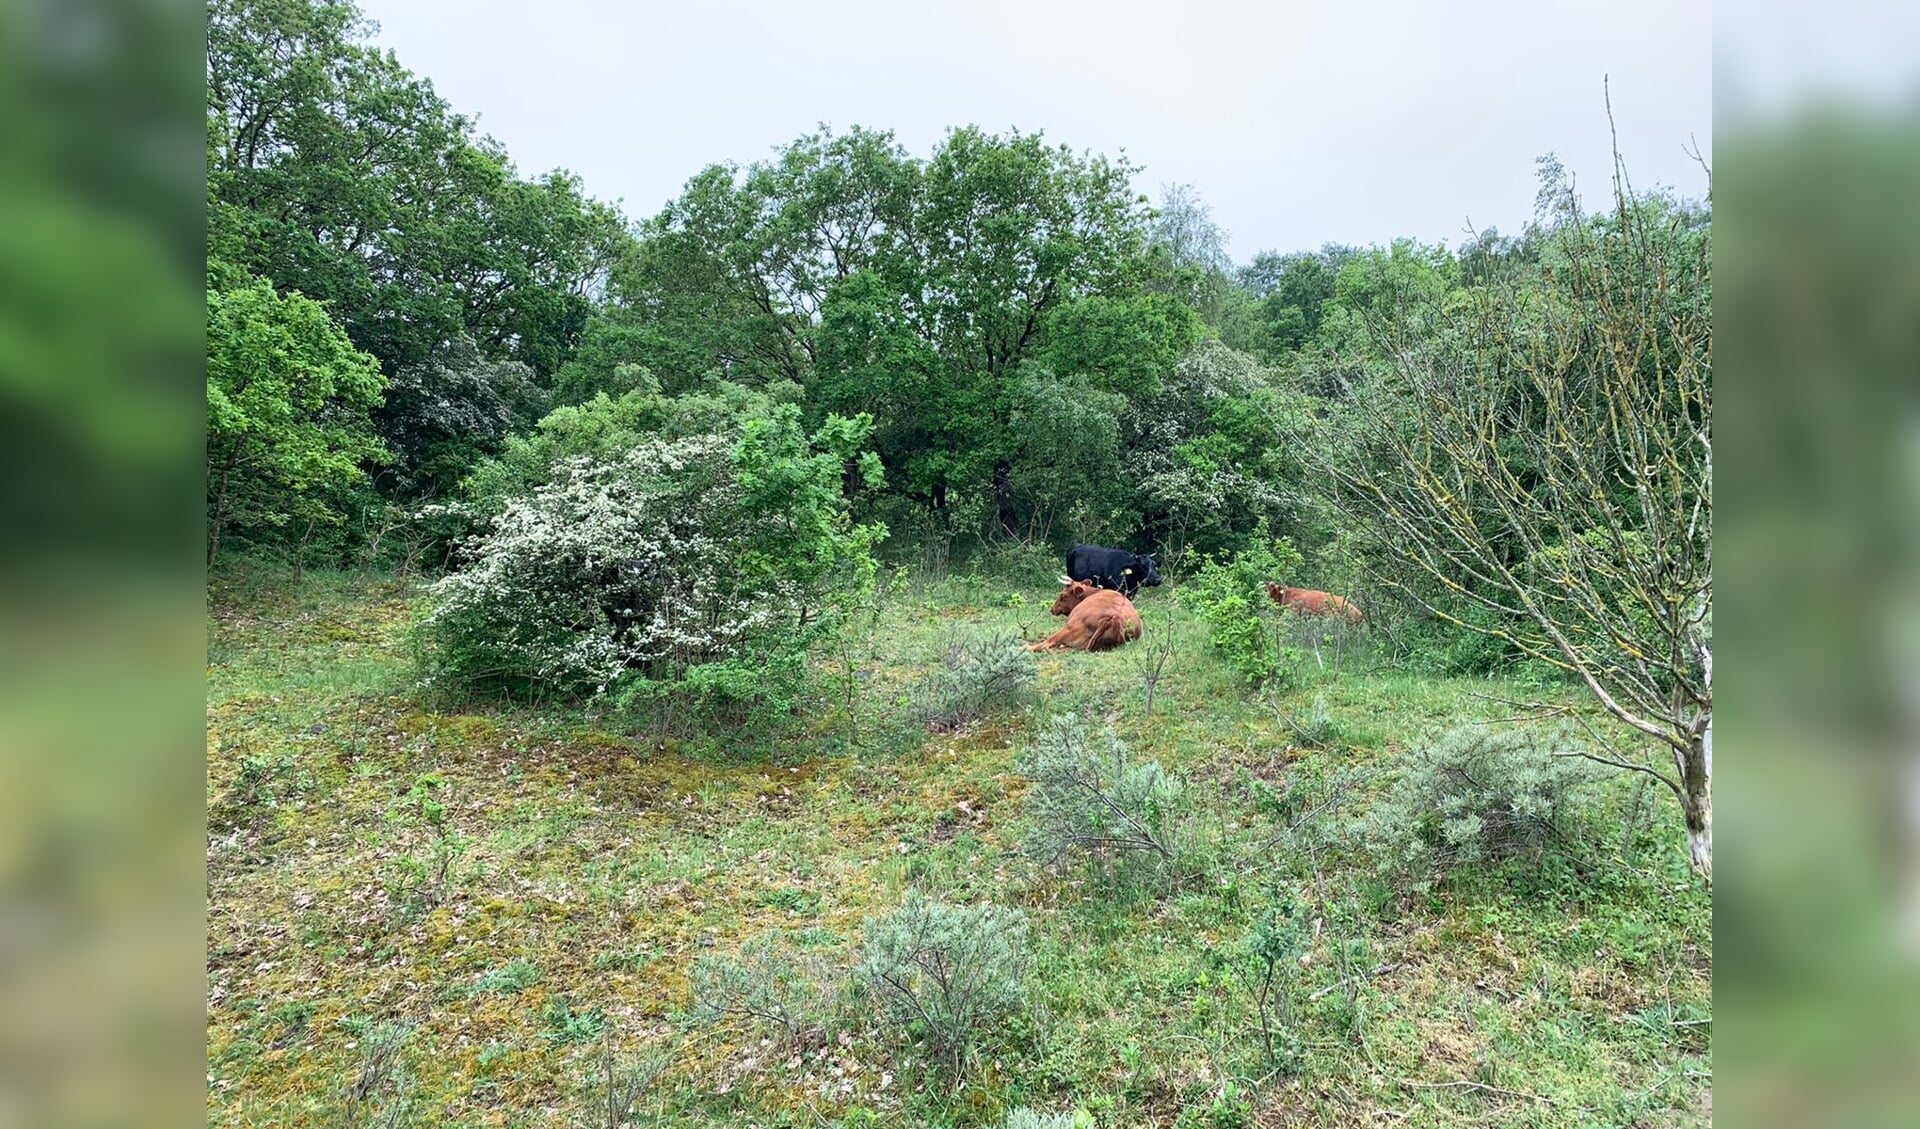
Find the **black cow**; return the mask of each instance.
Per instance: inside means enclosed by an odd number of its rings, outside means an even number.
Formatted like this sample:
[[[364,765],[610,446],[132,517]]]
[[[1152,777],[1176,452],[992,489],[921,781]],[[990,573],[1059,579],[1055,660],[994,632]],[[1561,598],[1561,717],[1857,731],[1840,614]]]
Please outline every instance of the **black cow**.
[[[1080,544],[1073,547],[1066,556],[1067,581],[1083,581],[1121,593],[1131,599],[1141,586],[1160,586],[1162,580],[1154,557],[1090,545]]]

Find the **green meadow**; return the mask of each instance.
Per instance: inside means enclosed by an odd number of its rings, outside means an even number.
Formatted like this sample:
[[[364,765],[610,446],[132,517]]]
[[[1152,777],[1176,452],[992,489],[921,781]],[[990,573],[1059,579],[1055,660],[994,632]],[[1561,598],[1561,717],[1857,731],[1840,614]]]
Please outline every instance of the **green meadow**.
[[[1176,579],[1138,598],[1148,637],[1117,652],[1038,655],[1033,679],[958,724],[928,723],[928,694],[955,648],[1010,634],[1034,641],[1054,629],[1051,586],[987,574],[883,577],[875,609],[812,659],[806,700],[770,723],[665,736],[619,710],[446,701],[422,690],[409,631],[427,597],[411,582],[242,564],[215,575],[208,622],[208,1122],[219,1125],[609,1126],[1002,1126],[1018,1110],[1104,1126],[1679,1126],[1711,1121],[1711,892],[1689,869],[1672,797],[1641,775],[1600,771],[1542,849],[1415,874],[1394,871],[1357,831],[1433,735],[1470,721],[1521,733],[1574,725],[1631,743],[1577,688],[1527,666],[1475,679],[1417,675],[1384,631],[1296,643],[1289,676],[1256,692],[1216,653]],[[912,893],[949,906],[1018,910],[1013,1003],[967,1029],[957,1060],[935,1053],[936,1024],[896,1020],[859,973],[875,928]],[[1150,822],[1171,853],[1089,847],[1042,859],[1026,848],[1040,823],[1030,756],[1053,720],[1066,714],[1164,774]],[[729,969],[739,1008],[703,1005],[700,969]]]

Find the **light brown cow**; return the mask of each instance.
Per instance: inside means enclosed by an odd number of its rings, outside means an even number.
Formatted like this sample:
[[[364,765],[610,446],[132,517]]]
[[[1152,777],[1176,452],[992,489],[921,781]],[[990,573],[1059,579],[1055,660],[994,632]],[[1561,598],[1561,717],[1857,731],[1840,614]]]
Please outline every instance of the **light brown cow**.
[[[1030,652],[1071,649],[1095,651],[1117,648],[1138,637],[1142,630],[1141,620],[1130,601],[1118,592],[1098,588],[1084,582],[1075,581],[1066,585],[1051,608],[1052,614],[1068,616],[1067,624],[1048,638],[1029,647]]]
[[[1354,625],[1360,623],[1363,617],[1359,609],[1345,598],[1322,591],[1283,586],[1269,583],[1266,587],[1270,597],[1279,605],[1303,615],[1334,616]]]

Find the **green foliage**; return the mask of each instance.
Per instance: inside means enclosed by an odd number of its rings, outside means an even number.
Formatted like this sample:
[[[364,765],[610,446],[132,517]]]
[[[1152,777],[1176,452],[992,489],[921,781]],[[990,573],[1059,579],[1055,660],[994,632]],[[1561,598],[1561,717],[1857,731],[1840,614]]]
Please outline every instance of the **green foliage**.
[[[1096,1122],[1092,1115],[1084,1110],[1076,1110],[1070,1113],[1044,1113],[1025,1107],[1019,1107],[1010,1111],[1001,1129],[1096,1129]]]
[[[1020,771],[1034,783],[1026,796],[1031,825],[1023,846],[1027,855],[1050,864],[1075,851],[1103,857],[1137,855],[1149,858],[1161,869],[1172,872],[1181,864],[1182,833],[1191,811],[1186,785],[1154,762],[1130,763],[1124,744],[1109,730],[1096,751],[1077,715],[1070,713],[1051,718],[1020,762]]]
[[[1223,1081],[1205,1105],[1196,1104],[1185,1108],[1174,1123],[1176,1129],[1254,1129],[1255,1123],[1249,1097],[1240,1085],[1229,1079]]]
[[[792,722],[812,688],[807,665],[809,645],[818,642],[817,634],[797,632],[759,638],[745,653],[687,665],[678,677],[630,677],[608,692],[617,716],[662,737],[691,732],[758,740]]]
[[[1536,261],[1530,269],[1493,271],[1481,285],[1459,290],[1440,256],[1394,255],[1348,264],[1340,279],[1374,295],[1363,319],[1381,365],[1334,418],[1331,443],[1316,449],[1329,498],[1372,539],[1385,582],[1458,628],[1485,633],[1514,653],[1572,672],[1610,714],[1665,746],[1636,764],[1671,783],[1697,871],[1711,870],[1712,586],[1712,335],[1709,213],[1664,195],[1634,196],[1619,177],[1609,212],[1585,217],[1555,161],[1544,161]]]
[[[533,382],[533,370],[521,361],[485,355],[472,338],[462,335],[432,347],[420,361],[400,365],[390,381],[386,403],[375,419],[400,464],[405,493],[430,496],[448,492],[480,457],[496,449],[505,436],[538,418],[545,399]]]
[[[1145,399],[1159,393],[1160,383],[1201,339],[1202,324],[1192,307],[1162,293],[1133,296],[1092,295],[1059,307],[1048,316],[1046,346],[1036,359],[1050,370],[1083,378],[1091,387]]]
[[[432,837],[423,853],[406,855],[394,860],[386,884],[388,898],[397,919],[410,920],[433,910],[446,902],[452,890],[455,866],[466,856],[472,844],[458,832],[447,832]]]
[[[748,536],[735,562],[739,577],[749,586],[791,584],[813,593],[828,593],[830,584],[852,568],[856,587],[871,588],[877,569],[872,550],[886,535],[885,527],[853,524],[848,505],[848,493],[879,488],[884,483],[880,460],[865,447],[873,431],[872,416],[862,413],[850,418],[829,416],[811,436],[801,430],[799,409],[783,404],[764,416],[746,419],[731,454],[742,509],[750,518]]]
[[[743,383],[786,380],[802,384],[815,413],[871,411],[878,423],[874,442],[895,491],[939,511],[963,491],[983,499],[1001,530],[1024,530],[1033,522],[1032,506],[1016,485],[1045,453],[1022,454],[1012,419],[1028,368],[1041,366],[1105,391],[1152,383],[1195,336],[1191,313],[1180,304],[1140,295],[1133,277],[1146,214],[1129,187],[1130,165],[1046,145],[1037,134],[996,136],[965,127],[951,132],[926,161],[910,158],[888,134],[862,130],[801,137],[773,160],[742,169],[711,167],[647,226],[640,246],[614,270],[612,291],[625,311],[613,316],[633,326],[627,360],[649,367],[669,390],[688,387],[721,366]]]
[[[555,996],[549,1001],[543,1014],[544,1028],[540,1033],[541,1037],[559,1045],[587,1043],[601,1038],[605,1030],[606,1018],[603,1008],[596,1007],[577,1013],[566,996]]]
[[[512,362],[538,382],[567,360],[592,311],[591,285],[627,236],[617,210],[585,197],[577,179],[561,171],[522,180],[503,153],[392,56],[368,43],[372,29],[354,4],[340,0],[215,0],[209,5],[207,33],[208,245],[216,254],[269,281],[282,293],[297,291],[329,305],[357,347],[374,356],[391,377],[411,372],[420,392],[382,415],[384,438],[403,459],[395,481],[412,491],[448,488],[500,433],[496,430],[462,446],[454,420],[495,416],[495,381],[477,376],[479,366],[445,350],[464,338],[486,363]]]
[[[361,1126],[393,1126],[405,1123],[412,1085],[404,1057],[404,1048],[414,1032],[410,1027],[395,1023],[375,1025],[363,1022],[348,1030],[359,1044],[358,1063],[355,1074],[341,1090],[341,1121],[350,1129],[357,1129]]]
[[[1302,1048],[1295,1026],[1294,1000],[1296,972],[1310,941],[1298,900],[1290,891],[1281,891],[1255,920],[1245,942],[1246,956],[1251,966],[1255,1008],[1263,1049],[1271,1067],[1289,1073],[1298,1069]]]
[[[880,1015],[905,1032],[920,1037],[936,1063],[958,1075],[991,1028],[1024,1006],[1029,964],[1026,917],[1018,910],[986,904],[964,908],[929,900],[911,890],[896,911],[867,922],[858,977],[877,1004]]]
[[[710,1021],[727,1017],[775,1027],[791,1047],[825,1030],[825,1013],[834,996],[836,986],[816,960],[792,948],[777,932],[767,932],[750,939],[734,954],[706,954],[695,960],[688,974],[699,1018]]]
[[[1037,663],[1019,635],[1004,633],[956,642],[950,646],[939,668],[920,687],[915,705],[916,718],[931,732],[949,732],[960,729],[994,712],[1010,709],[1025,700],[1037,676]]]
[[[737,439],[708,435],[676,440],[647,439],[615,459],[563,458],[532,495],[509,503],[470,547],[468,564],[435,585],[436,604],[420,625],[421,658],[430,683],[449,693],[506,692],[540,697],[613,695],[626,704],[670,705],[682,693],[708,705],[721,725],[742,722],[739,710],[789,710],[807,650],[851,610],[876,574],[872,551],[883,530],[853,523],[844,491],[850,466],[857,482],[873,482],[873,461],[860,453],[868,422],[831,418],[810,437],[801,430],[797,408],[782,405],[743,424]]]
[[[1124,469],[1142,525],[1171,552],[1219,553],[1243,546],[1262,522],[1281,529],[1293,528],[1301,517],[1292,486],[1303,466],[1295,437],[1306,429],[1301,399],[1277,386],[1271,373],[1252,357],[1211,341],[1190,352],[1162,383],[1155,395],[1133,400],[1123,430]]]
[[[1282,719],[1292,740],[1307,748],[1326,748],[1339,742],[1343,736],[1343,728],[1330,712],[1325,695],[1316,693],[1309,709],[1299,714],[1291,714],[1281,710]]]
[[[371,429],[368,413],[380,404],[385,383],[373,359],[356,350],[322,305],[296,293],[281,295],[265,282],[255,280],[228,290],[208,290],[207,379],[208,561],[215,562],[223,535],[238,533],[254,537],[297,523],[337,524],[346,518],[344,497],[367,479],[362,463],[384,461],[387,452]]]
[[[1294,681],[1303,656],[1284,639],[1284,613],[1273,601],[1265,588],[1268,583],[1279,583],[1297,573],[1302,560],[1289,541],[1268,539],[1261,525],[1246,549],[1220,559],[1206,558],[1195,576],[1181,587],[1179,598],[1198,612],[1208,627],[1211,647],[1251,686],[1287,685]]]
[[[488,971],[475,980],[468,993],[472,995],[498,994],[509,995],[520,993],[540,980],[540,971],[538,966],[528,961],[516,958],[505,965]]]
[[[1565,730],[1494,729],[1469,724],[1427,738],[1410,748],[1400,775],[1388,792],[1351,826],[1351,835],[1372,853],[1381,871],[1423,885],[1455,868],[1518,860],[1536,860],[1550,852],[1576,858],[1584,851],[1596,780],[1593,763],[1573,754],[1580,748]]]
[[[1016,453],[1008,483],[1027,519],[1027,530],[1040,539],[1061,528],[1075,541],[1090,539],[1109,526],[1132,500],[1121,467],[1121,427],[1127,399],[1118,393],[1100,391],[1083,379],[1059,379],[1046,370],[1030,370],[1013,390],[1008,426],[1009,440]],[[1058,575],[1059,558],[1047,551],[1051,572],[1044,580]]]
[[[705,434],[740,436],[747,421],[777,416],[782,401],[772,392],[717,380],[676,396],[663,395],[651,374],[638,369],[631,388],[612,397],[601,391],[583,403],[558,407],[541,419],[532,431],[507,437],[499,454],[480,461],[461,485],[474,517],[483,522],[497,515],[507,503],[548,482],[556,465],[569,458],[615,459],[652,438],[683,439]]]

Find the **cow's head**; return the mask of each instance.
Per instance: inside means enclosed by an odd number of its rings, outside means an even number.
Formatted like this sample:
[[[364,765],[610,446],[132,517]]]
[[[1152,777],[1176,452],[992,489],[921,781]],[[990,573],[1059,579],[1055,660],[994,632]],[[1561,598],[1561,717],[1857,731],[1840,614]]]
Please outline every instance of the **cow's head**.
[[[1282,604],[1286,603],[1286,587],[1275,583],[1267,583],[1265,587],[1270,598],[1274,603]]]
[[[1082,601],[1099,589],[1087,583],[1079,581],[1069,581],[1062,590],[1051,608],[1051,614],[1058,616],[1069,615]]]
[[[1158,570],[1156,558],[1150,555],[1135,555],[1133,559],[1132,578],[1140,586],[1150,587],[1162,585],[1163,580]]]

